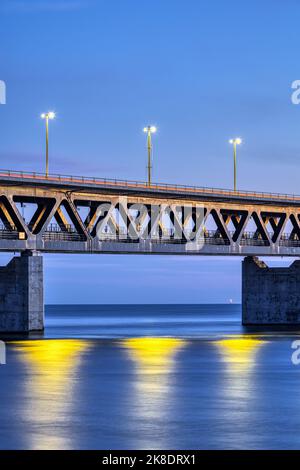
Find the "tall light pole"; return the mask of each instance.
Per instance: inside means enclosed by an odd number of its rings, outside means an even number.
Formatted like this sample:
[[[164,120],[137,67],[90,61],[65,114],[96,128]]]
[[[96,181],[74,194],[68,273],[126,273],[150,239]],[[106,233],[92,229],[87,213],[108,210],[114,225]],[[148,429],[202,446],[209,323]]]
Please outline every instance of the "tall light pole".
[[[152,163],[152,134],[156,132],[157,130],[158,129],[154,126],[148,126],[143,129],[143,130],[146,134],[147,132],[147,141],[148,159],[148,163],[147,167],[148,175],[148,186],[152,185],[151,184]]]
[[[49,120],[53,120],[55,117],[55,113],[51,111],[50,111],[46,113],[42,113],[41,116],[42,119],[45,119],[46,127],[46,177],[48,177],[49,173],[49,153],[48,149],[49,145]]]
[[[234,153],[234,191],[238,190],[237,189],[236,187],[237,171],[236,166],[237,168],[237,145],[239,145],[242,143],[242,139],[240,138],[229,139],[229,143],[233,145]]]

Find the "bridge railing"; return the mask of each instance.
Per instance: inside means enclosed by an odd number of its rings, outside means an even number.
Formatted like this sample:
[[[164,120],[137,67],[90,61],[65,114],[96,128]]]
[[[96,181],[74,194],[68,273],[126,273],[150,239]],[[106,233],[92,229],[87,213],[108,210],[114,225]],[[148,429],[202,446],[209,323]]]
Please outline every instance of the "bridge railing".
[[[189,241],[195,241],[194,232],[186,233],[185,231],[186,239],[183,235],[182,238],[173,237],[173,232],[169,230],[164,230],[163,233],[158,233],[152,234],[152,236],[148,238],[133,239],[126,236],[125,232],[119,234],[105,233],[100,234],[98,238],[102,242],[112,242],[114,241],[127,243],[136,242],[149,239],[152,243],[164,243],[185,244]],[[230,239],[223,238],[220,232],[216,230],[207,230],[197,237],[197,240],[205,244],[222,245],[228,245],[231,243]],[[269,241],[263,238],[256,232],[245,232],[238,243],[243,246],[247,245],[250,246],[269,246]],[[278,242],[282,246],[300,246],[300,240],[290,238],[290,234],[283,234]],[[270,239],[272,239],[274,232],[269,232],[268,234]],[[235,232],[230,231],[229,233],[231,240]]]
[[[19,178],[26,179],[43,180],[51,182],[60,182],[95,185],[110,185],[128,188],[138,188],[150,190],[189,192],[210,194],[217,195],[225,195],[235,197],[265,198],[276,199],[281,199],[293,201],[300,201],[300,195],[272,192],[266,192],[242,190],[234,191],[229,189],[204,187],[193,185],[187,185],[164,183],[153,183],[149,186],[147,182],[135,180],[128,180],[109,178],[103,178],[84,176],[77,176],[65,174],[57,174],[53,173],[48,175],[40,172],[33,172],[13,170],[0,169],[0,178]]]
[[[171,244],[185,244],[189,241],[195,241],[195,233],[192,231],[185,231],[182,237],[180,238],[174,236],[174,230],[170,229],[164,229],[163,232],[157,232],[146,238],[141,237],[134,239],[128,236],[124,230],[114,234],[109,232],[98,234],[98,238],[100,242],[105,242],[136,243],[148,240],[152,243]],[[71,224],[64,227],[63,231],[58,224],[51,223],[43,234],[44,241],[85,241],[85,236],[77,232],[75,227]],[[217,230],[206,230],[199,236],[197,236],[197,240],[205,244],[218,245],[230,245],[232,239],[235,232],[231,231],[229,233],[230,239],[222,237],[222,234]],[[264,239],[256,232],[244,232],[239,241],[240,246],[269,246],[269,241]],[[18,229],[14,226],[9,227],[0,223],[0,239],[21,239]],[[300,240],[288,233],[283,233],[278,241],[279,246],[294,247],[300,247]],[[272,239],[274,232],[268,232],[269,238]]]

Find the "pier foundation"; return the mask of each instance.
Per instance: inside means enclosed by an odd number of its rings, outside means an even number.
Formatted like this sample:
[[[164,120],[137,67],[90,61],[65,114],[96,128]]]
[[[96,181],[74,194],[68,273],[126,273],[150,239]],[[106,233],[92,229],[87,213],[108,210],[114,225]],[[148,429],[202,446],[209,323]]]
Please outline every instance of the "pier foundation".
[[[242,321],[244,325],[268,325],[289,324],[291,325],[300,324],[300,260],[295,261],[291,266],[282,268],[270,268],[256,257],[246,257],[242,264]]]
[[[42,331],[44,328],[44,310],[43,287],[43,258],[38,253],[29,251],[12,258],[8,265],[0,268],[0,332],[10,332],[27,333],[31,331]]]

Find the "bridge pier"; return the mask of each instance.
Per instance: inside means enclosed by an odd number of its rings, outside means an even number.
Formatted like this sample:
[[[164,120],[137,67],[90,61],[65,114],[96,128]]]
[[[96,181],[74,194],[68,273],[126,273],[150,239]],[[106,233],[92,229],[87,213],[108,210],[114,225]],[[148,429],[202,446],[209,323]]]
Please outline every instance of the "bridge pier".
[[[10,332],[27,333],[31,331],[42,331],[44,328],[44,312],[43,289],[43,258],[37,252],[27,251],[18,256],[13,257],[7,266],[0,267],[0,332]]]
[[[279,268],[271,268],[257,258],[248,256],[244,260],[242,264],[242,321],[244,325],[295,325],[300,324],[300,260],[295,261],[289,267]]]

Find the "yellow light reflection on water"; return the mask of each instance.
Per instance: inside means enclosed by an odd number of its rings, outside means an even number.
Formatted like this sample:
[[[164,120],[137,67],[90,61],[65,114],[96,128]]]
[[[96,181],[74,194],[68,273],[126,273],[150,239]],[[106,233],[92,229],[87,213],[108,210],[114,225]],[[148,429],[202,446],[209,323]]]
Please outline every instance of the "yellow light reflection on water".
[[[140,434],[137,438],[136,444],[137,448],[146,448],[150,445],[147,439],[147,434],[151,428],[152,435],[151,440],[152,446],[169,448],[168,436],[163,434],[165,420],[169,416],[176,405],[172,393],[173,387],[176,381],[174,374],[176,369],[176,357],[179,352],[188,342],[175,338],[143,337],[145,338],[133,338],[127,339],[122,342],[122,346],[126,351],[135,366],[135,376],[133,384],[133,392],[130,398],[132,402],[130,409],[133,416],[133,422],[141,422],[146,423],[145,432]]]
[[[72,437],[64,431],[64,422],[72,419],[72,407],[78,367],[83,354],[88,348],[88,342],[81,340],[74,340],[55,339],[51,340],[33,340],[12,342],[13,347],[18,354],[20,359],[25,365],[27,370],[25,379],[26,397],[22,409],[21,419],[29,422],[27,437],[29,441],[28,448],[33,449],[67,449],[72,447]],[[55,428],[56,432],[51,434],[48,430]]]
[[[124,340],[122,344],[128,351],[130,356],[135,362],[137,367],[144,373],[166,373],[170,372],[174,363],[174,356],[186,343],[185,341],[177,338],[168,338],[146,337],[144,338],[132,338]]]
[[[236,426],[243,426],[244,421],[240,421],[242,411],[247,417],[251,406],[251,401],[255,399],[257,390],[255,376],[259,352],[266,342],[258,337],[245,335],[216,341],[214,343],[217,347],[222,361],[225,365],[225,372],[224,381],[220,384],[224,398],[229,400],[230,406],[224,408],[224,417],[225,421],[232,422]],[[245,435],[242,431],[239,435],[239,444],[242,448],[247,445],[244,439]]]
[[[218,348],[223,360],[226,364],[229,370],[234,373],[248,372],[255,366],[256,362],[256,357],[260,347],[266,342],[262,340],[248,336],[241,336],[235,338],[225,339],[213,342]]]

